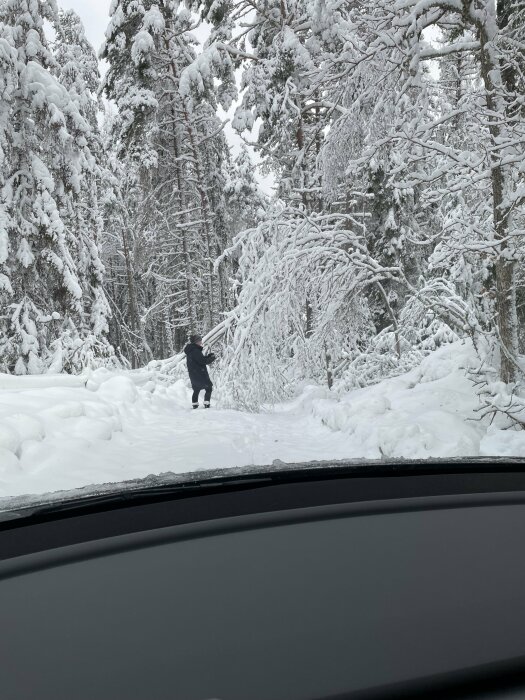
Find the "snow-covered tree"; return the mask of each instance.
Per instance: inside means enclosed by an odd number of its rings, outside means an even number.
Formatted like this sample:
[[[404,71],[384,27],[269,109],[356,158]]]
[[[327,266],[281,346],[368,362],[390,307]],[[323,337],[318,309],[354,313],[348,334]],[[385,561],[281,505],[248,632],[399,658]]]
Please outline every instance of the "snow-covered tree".
[[[96,54],[86,37],[81,20],[74,11],[59,12],[59,21],[56,29],[57,37],[53,48],[58,67],[58,79],[67,89],[78,107],[80,115],[88,122],[90,128],[86,136],[87,148],[82,155],[82,169],[79,192],[72,196],[69,209],[64,215],[65,222],[70,238],[84,294],[83,302],[85,318],[83,334],[93,346],[93,350],[107,354],[105,337],[108,331],[109,304],[104,291],[104,267],[101,261],[100,249],[104,233],[104,225],[101,202],[104,185],[107,179],[106,168],[106,156],[98,124],[99,106],[97,93],[99,88],[100,78]]]
[[[204,54],[214,57],[218,54],[232,59],[232,68],[243,65],[241,84],[242,96],[232,125],[240,132],[258,127],[256,147],[276,174],[280,196],[288,200],[295,199],[309,211],[320,211],[322,205],[319,174],[315,166],[323,140],[325,126],[334,106],[327,101],[323,84],[326,62],[342,50],[344,33],[347,27],[345,6],[339,2],[319,2],[315,0],[259,1],[248,4],[243,0],[221,3],[206,1],[193,3],[201,9],[202,17],[214,26]],[[231,86],[232,76],[227,74],[226,84]],[[189,72],[192,76],[200,65],[196,65]],[[229,63],[225,60],[223,74]]]
[[[335,60],[332,69],[338,80],[348,80],[357,90],[357,98],[343,109],[348,120],[357,120],[364,104],[372,104],[376,113],[390,111],[391,119],[386,133],[370,140],[368,146],[348,163],[349,170],[357,173],[368,167],[387,146],[391,155],[387,176],[394,191],[417,190],[419,211],[433,210],[440,230],[431,238],[425,230],[419,243],[438,242],[439,265],[450,268],[457,262],[467,276],[462,282],[468,287],[469,267],[493,301],[492,327],[496,335],[501,356],[501,378],[512,382],[517,376],[516,264],[519,259],[522,195],[522,170],[525,124],[517,107],[524,90],[521,66],[523,48],[513,35],[521,3],[507,4],[507,19],[497,12],[494,1],[463,2],[461,8],[443,0],[422,3],[409,1],[401,6],[382,0],[355,11],[352,18],[357,36],[369,37],[367,41],[352,43],[352,60]],[[477,73],[466,81],[464,76],[458,75],[456,100],[444,99],[443,86],[427,71],[428,62],[444,58],[461,57]],[[476,301],[471,293],[476,329],[480,330],[487,305]],[[430,42],[428,31],[441,30],[444,42]],[[472,256],[475,252],[477,260],[472,271]],[[462,121],[465,127],[458,134],[458,124]],[[435,266],[436,257],[429,261]]]
[[[236,306],[207,340],[225,343],[220,363],[223,399],[251,407],[262,401],[273,401],[297,390],[297,385],[306,380],[333,383],[346,360],[355,353],[361,354],[374,333],[374,325],[362,290],[379,277],[395,277],[401,273],[397,267],[386,269],[374,261],[367,249],[360,222],[345,214],[305,214],[301,208],[286,207],[276,202],[256,228],[239,233],[227,255],[235,255],[238,261],[239,288]],[[314,322],[310,333],[306,332],[304,298],[309,298]]]
[[[226,270],[214,270],[214,261],[224,248],[229,237],[225,209],[225,167],[229,160],[229,153],[216,112],[214,80],[209,76],[196,91],[184,69],[199,59],[191,30],[195,19],[175,2],[135,2],[120,0],[111,7],[111,19],[102,53],[110,65],[104,83],[105,94],[116,103],[118,113],[111,130],[116,155],[124,165],[125,177],[124,192],[132,198],[125,206],[131,213],[136,207],[137,215],[130,216],[134,226],[140,220],[140,227],[128,248],[137,281],[132,282],[133,275],[127,275],[127,286],[133,284],[136,303],[135,320],[124,318],[131,332],[139,335],[155,355],[167,356],[182,345],[191,329],[213,327],[229,299]],[[136,348],[134,361],[149,359],[147,353],[141,357]],[[123,235],[130,236],[129,229]]]
[[[241,132],[258,128],[255,146],[275,174],[282,203],[253,230],[239,235],[232,249],[239,258],[238,306],[210,339],[234,327],[233,366],[240,362],[250,334],[244,329],[255,324],[260,309],[266,309],[268,289],[291,311],[264,317],[272,327],[268,346],[257,332],[257,352],[268,358],[273,344],[286,346],[296,322],[302,321],[303,355],[294,344],[292,366],[303,363],[303,374],[322,363],[321,333],[327,333],[328,305],[340,337],[351,343],[356,333],[355,317],[346,317],[327,303],[326,271],[333,270],[342,253],[334,241],[332,216],[342,216],[341,225],[358,244],[370,271],[356,281],[352,266],[334,282],[335,298],[344,298],[345,290],[378,335],[364,331],[362,357],[380,354],[386,337],[399,356],[416,347],[423,351],[444,340],[469,333],[480,348],[480,337],[493,334],[501,354],[501,378],[508,382],[517,379],[518,329],[516,295],[522,280],[517,263],[523,259],[523,206],[524,94],[523,71],[525,3],[521,0],[463,0],[459,4],[444,0],[393,2],[389,0],[351,2],[302,0],[260,2],[195,0],[194,6],[213,27],[203,54],[184,70],[191,84],[205,87],[220,54],[227,95],[232,85],[231,69],[242,68],[241,99],[233,125]],[[288,262],[292,258],[307,279],[297,279],[287,266],[287,275],[280,274],[275,250]],[[323,264],[306,272],[301,264],[311,260],[312,248]],[[289,376],[289,357],[277,361],[282,376]],[[316,234],[305,237],[305,220]],[[270,283],[265,266],[274,271]]]
[[[225,190],[228,214],[230,221],[230,230],[234,235],[253,226],[263,216],[268,204],[267,199],[261,191],[255,177],[255,166],[246,146],[243,145],[225,174],[226,178]]]
[[[48,42],[44,28],[46,20],[59,31],[59,15],[55,0],[7,0],[0,4],[0,31],[2,38],[2,135],[3,151],[2,186],[0,194],[2,252],[0,261],[3,283],[1,293],[2,315],[0,337],[0,364],[5,371],[37,373],[46,370],[77,369],[98,354],[108,354],[110,350],[104,338],[106,305],[101,289],[96,229],[79,231],[78,225],[84,208],[90,204],[90,196],[86,195],[94,185],[97,155],[91,151],[92,129],[78,98],[60,79],[61,68]]]

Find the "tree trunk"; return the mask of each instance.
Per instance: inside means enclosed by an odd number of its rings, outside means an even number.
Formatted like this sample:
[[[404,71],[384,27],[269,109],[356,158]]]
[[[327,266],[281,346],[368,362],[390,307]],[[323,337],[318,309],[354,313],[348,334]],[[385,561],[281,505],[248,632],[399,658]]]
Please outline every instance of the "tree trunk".
[[[207,276],[209,323],[210,328],[216,325],[218,318],[216,314],[214,274],[214,264],[212,240],[213,235],[210,208],[206,188],[200,154],[196,142],[195,132],[193,126],[187,106],[187,101],[183,97],[183,113],[186,125],[195,173],[195,185],[199,196],[200,202],[208,265]]]
[[[139,336],[142,344],[142,348],[146,360],[151,360],[153,356],[145,335],[144,324],[140,315],[134,276],[134,267],[128,239],[129,229],[128,218],[122,206],[123,215],[122,236],[121,236],[125,261],[126,277],[129,297],[131,329],[134,334]],[[138,353],[132,349],[131,356],[132,368],[140,366],[142,359],[140,351]]]
[[[182,244],[185,275],[185,293],[188,310],[188,317],[190,332],[196,332],[197,324],[193,291],[193,273],[188,234],[186,209],[187,209],[182,172],[181,150],[179,138],[176,130],[177,126],[178,116],[173,101],[171,105],[171,110],[173,122],[173,145],[175,161],[175,176],[176,180],[178,205],[179,206],[182,236]],[[165,42],[165,48],[167,52],[169,61],[169,68],[172,78],[174,87],[178,84],[178,74],[177,67],[170,54],[170,42],[166,37]]]
[[[511,255],[508,242],[510,212],[505,203],[505,192],[510,188],[507,179],[511,176],[502,164],[498,149],[504,137],[506,113],[505,87],[503,82],[500,61],[495,52],[494,37],[488,35],[487,30],[489,23],[481,22],[477,27],[481,46],[480,55],[481,74],[484,83],[486,104],[490,114],[491,153],[490,157],[495,238],[499,243],[499,254],[495,265],[497,325],[501,355],[501,378],[506,384],[517,380],[517,365],[518,345],[515,272],[516,264]],[[489,7],[491,0],[486,0],[486,12],[491,15]]]

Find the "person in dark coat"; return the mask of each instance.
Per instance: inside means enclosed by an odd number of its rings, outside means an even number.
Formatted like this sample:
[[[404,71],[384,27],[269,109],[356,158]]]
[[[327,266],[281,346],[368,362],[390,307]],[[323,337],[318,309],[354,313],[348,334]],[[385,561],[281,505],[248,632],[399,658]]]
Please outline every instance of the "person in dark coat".
[[[193,409],[197,409],[199,405],[199,392],[205,390],[204,403],[204,407],[209,409],[213,386],[208,373],[207,365],[211,364],[215,359],[215,355],[212,353],[205,355],[203,353],[202,337],[197,334],[190,336],[190,342],[184,349],[187,359],[187,366],[191,384],[193,389],[192,404]]]

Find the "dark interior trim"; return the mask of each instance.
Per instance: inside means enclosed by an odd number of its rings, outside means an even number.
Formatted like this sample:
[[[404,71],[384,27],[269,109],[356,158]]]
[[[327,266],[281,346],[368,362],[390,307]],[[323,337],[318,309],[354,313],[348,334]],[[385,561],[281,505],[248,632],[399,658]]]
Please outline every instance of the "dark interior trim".
[[[19,556],[84,542],[179,525],[220,520],[226,518],[328,506],[402,500],[407,504],[406,499],[483,494],[516,494],[520,499],[525,490],[525,471],[458,472],[447,473],[425,473],[397,474],[395,478],[379,476],[356,476],[352,474],[331,474],[326,479],[324,472],[310,473],[307,479],[288,474],[286,480],[236,480],[189,488],[141,493],[130,499],[102,500],[92,499],[55,511],[36,511],[23,518],[0,522],[0,561]]]
[[[489,506],[511,506],[525,504],[525,474],[471,475],[415,477],[393,480],[373,479],[336,480],[281,485],[256,489],[228,491],[211,495],[195,496],[145,504],[68,516],[16,527],[11,526],[0,531],[0,579],[89,558],[109,555],[138,548],[154,546],[178,540],[217,535],[238,531],[318,520],[423,510]]]
[[[483,665],[454,672],[428,677],[414,679],[406,682],[325,698],[319,698],[315,700],[444,700],[502,700],[509,693],[514,693],[508,697],[516,698],[515,692],[520,691],[520,697],[525,697],[525,656]]]

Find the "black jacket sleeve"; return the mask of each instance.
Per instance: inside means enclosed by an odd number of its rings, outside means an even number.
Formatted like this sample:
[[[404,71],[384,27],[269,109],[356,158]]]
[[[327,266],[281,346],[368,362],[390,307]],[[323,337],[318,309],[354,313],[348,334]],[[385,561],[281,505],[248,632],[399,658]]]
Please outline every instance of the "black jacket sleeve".
[[[206,364],[210,364],[215,361],[216,358],[214,354],[212,353],[211,353],[203,357]]]

